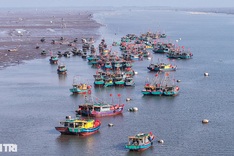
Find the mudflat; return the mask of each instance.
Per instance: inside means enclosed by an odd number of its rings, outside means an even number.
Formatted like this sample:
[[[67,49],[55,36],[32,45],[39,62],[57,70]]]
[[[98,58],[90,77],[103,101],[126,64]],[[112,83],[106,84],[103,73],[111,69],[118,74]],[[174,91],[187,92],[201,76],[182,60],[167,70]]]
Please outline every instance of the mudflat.
[[[97,30],[101,25],[92,19],[92,12],[76,9],[57,9],[55,8],[51,9],[4,9],[0,11],[0,69],[4,69],[6,67],[11,65],[15,65],[21,63],[25,60],[29,60],[46,57],[41,55],[41,51],[47,51],[49,56],[52,53],[56,54],[58,50],[59,51],[69,51],[74,47],[81,48],[82,45],[81,40],[83,38],[94,38],[94,40],[98,38],[98,34]]]

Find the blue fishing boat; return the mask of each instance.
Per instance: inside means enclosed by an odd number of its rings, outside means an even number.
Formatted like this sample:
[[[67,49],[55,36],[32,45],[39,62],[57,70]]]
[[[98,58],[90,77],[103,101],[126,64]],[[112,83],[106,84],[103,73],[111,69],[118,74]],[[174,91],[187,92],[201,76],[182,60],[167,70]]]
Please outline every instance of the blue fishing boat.
[[[67,74],[67,69],[65,65],[64,64],[60,64],[59,66],[58,64],[57,72],[58,74],[62,74],[63,75]]]
[[[135,86],[135,83],[133,78],[131,77],[126,77],[125,80],[125,86]]]
[[[112,69],[112,63],[110,61],[106,61],[104,66],[106,70],[107,69]]]
[[[193,54],[190,52],[175,51],[171,51],[171,52],[167,54],[168,59],[169,58],[176,59],[188,59],[192,58]]]
[[[174,80],[171,80],[170,76],[169,78],[169,74],[167,71],[164,76],[164,79],[161,85],[163,89],[163,95],[168,96],[174,96],[178,95],[180,88],[176,85],[175,84]]]
[[[152,64],[152,63],[146,68],[149,69],[151,71],[158,71],[156,72],[160,71],[164,72],[171,71],[176,71],[177,68],[178,67],[171,64],[160,63]]]
[[[72,92],[74,94],[91,94],[91,90],[92,86],[86,83],[81,82],[81,80],[75,76],[73,79],[72,89],[71,87],[70,92]]]
[[[179,91],[179,87],[175,85],[171,85],[173,86],[167,86],[164,88],[163,95],[168,96],[174,96],[178,95]]]
[[[158,47],[157,47],[153,49],[153,52],[156,53],[169,53],[170,51],[170,49],[162,46]]]
[[[118,68],[117,70],[114,74],[113,76],[114,78],[113,77],[114,83],[117,87],[118,86],[124,86],[125,82],[122,74],[120,70]]]
[[[153,145],[153,141],[155,138],[155,137],[151,132],[149,133],[140,133],[134,136],[129,136],[128,139],[128,144],[124,147],[130,150],[131,151],[142,151],[147,149]]]
[[[51,56],[49,60],[51,64],[58,64],[58,56],[56,55],[52,55],[54,56]]]
[[[105,83],[102,75],[98,74],[94,75],[93,75],[95,79],[94,81],[94,85],[100,87],[102,87]]]
[[[114,86],[114,82],[112,77],[110,76],[106,76],[104,80],[104,87]]]

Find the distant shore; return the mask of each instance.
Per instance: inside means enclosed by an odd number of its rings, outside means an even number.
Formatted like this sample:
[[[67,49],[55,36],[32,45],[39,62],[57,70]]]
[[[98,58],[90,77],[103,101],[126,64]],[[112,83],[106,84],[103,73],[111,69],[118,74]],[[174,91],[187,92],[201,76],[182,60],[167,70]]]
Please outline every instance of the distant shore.
[[[64,10],[58,9],[48,10],[40,10],[34,9],[24,10],[20,9],[14,10],[9,10],[5,9],[0,11],[1,15],[0,18],[0,69],[4,69],[4,68],[12,65],[16,65],[23,62],[25,60],[29,60],[41,58],[46,57],[41,55],[41,51],[44,50],[55,54],[59,51],[67,51],[73,48],[67,44],[73,42],[76,38],[77,42],[72,45],[78,48],[81,48],[81,38],[88,38],[93,37],[95,41],[99,37],[98,30],[101,25],[94,20],[92,18],[93,13],[88,11],[80,10]],[[61,44],[51,44],[52,40],[59,41],[62,36],[64,38],[64,42]],[[39,41],[43,38],[45,38],[44,42]]]

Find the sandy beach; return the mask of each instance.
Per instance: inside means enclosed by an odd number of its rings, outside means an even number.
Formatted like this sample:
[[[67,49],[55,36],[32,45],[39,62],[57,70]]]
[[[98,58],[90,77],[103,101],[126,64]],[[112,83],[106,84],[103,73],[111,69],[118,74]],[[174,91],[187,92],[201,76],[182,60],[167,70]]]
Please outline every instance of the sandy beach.
[[[73,48],[67,44],[72,43],[76,48],[81,48],[81,38],[89,38],[93,36],[94,40],[98,38],[98,34],[97,30],[101,25],[92,19],[92,13],[87,11],[75,9],[70,10],[54,9],[42,9],[44,10],[36,9],[19,9],[15,10],[11,9],[1,10],[0,23],[0,69],[3,69],[8,66],[15,65],[21,63],[25,60],[29,60],[46,57],[41,55],[41,51],[43,50],[47,51],[49,56],[52,52],[56,54],[58,50],[64,52]],[[59,41],[58,44],[51,44],[52,40]],[[44,42],[40,42],[43,37],[45,40]],[[60,40],[61,36],[64,38],[62,42]],[[74,43],[74,41],[77,37],[77,42]]]

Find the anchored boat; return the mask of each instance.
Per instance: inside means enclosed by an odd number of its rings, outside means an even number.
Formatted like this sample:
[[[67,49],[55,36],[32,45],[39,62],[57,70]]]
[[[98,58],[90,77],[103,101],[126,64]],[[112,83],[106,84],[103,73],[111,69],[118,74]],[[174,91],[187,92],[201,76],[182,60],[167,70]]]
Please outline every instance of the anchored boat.
[[[103,101],[99,99],[97,101],[89,100],[86,99],[85,103],[79,106],[78,110],[76,110],[77,115],[87,116],[94,117],[114,116],[122,113],[124,108],[124,104],[111,104]],[[111,95],[112,97],[112,94]]]
[[[60,122],[60,124],[63,126],[56,127],[54,128],[62,134],[73,135],[78,135],[85,136],[93,134],[97,132],[98,132],[99,129],[101,125],[101,122],[99,120],[93,119],[85,119],[75,118],[71,118],[71,116],[67,116],[65,121]]]
[[[153,145],[153,141],[155,138],[155,136],[151,133],[153,132],[148,132],[150,133],[140,133],[134,136],[129,136],[128,139],[128,144],[124,147],[130,150],[131,151],[140,151],[145,150],[147,149]]]
[[[74,94],[91,94],[91,90],[92,86],[87,84],[88,83],[84,83],[77,81],[77,78],[75,77],[74,76],[72,88],[71,87],[70,92],[72,92]]]

